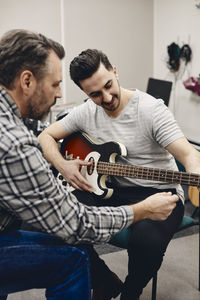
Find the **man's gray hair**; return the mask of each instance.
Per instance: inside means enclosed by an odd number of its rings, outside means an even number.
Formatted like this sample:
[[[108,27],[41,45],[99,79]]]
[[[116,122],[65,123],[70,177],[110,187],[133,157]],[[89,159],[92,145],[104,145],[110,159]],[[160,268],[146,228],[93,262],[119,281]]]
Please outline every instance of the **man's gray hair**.
[[[15,79],[25,70],[31,71],[38,81],[43,78],[47,71],[47,59],[51,50],[55,52],[60,59],[61,59],[65,56],[65,52],[63,46],[57,42],[50,39],[41,34],[29,31],[27,30],[17,29],[6,32],[0,40],[0,83],[8,89],[12,89],[14,85]]]

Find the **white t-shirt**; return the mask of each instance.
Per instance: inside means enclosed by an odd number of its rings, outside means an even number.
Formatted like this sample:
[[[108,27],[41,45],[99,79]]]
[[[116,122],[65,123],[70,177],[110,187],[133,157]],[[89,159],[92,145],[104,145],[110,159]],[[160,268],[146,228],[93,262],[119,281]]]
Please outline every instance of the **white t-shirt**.
[[[172,114],[161,99],[156,99],[146,93],[136,90],[133,94],[130,100],[124,109],[118,117],[113,119],[108,116],[102,107],[98,106],[90,99],[86,102],[75,108],[62,120],[62,124],[67,133],[70,134],[76,131],[83,131],[93,138],[102,143],[110,141],[114,141],[122,143],[127,148],[127,157],[118,157],[117,162],[134,165],[169,170],[178,170],[173,156],[167,151],[164,148],[179,138],[184,136]],[[160,189],[172,188],[176,188],[179,195],[183,201],[183,191],[180,185],[133,178],[121,177],[116,177],[115,180],[120,186],[130,186],[137,185],[147,187],[152,187]]]

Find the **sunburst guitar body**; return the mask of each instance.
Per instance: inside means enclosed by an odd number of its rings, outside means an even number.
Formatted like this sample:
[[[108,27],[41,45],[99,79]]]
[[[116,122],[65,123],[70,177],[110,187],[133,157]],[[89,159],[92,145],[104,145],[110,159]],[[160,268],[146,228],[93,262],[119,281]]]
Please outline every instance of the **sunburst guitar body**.
[[[62,142],[60,150],[62,154],[67,160],[76,159],[78,158],[83,160],[90,161],[92,164],[89,166],[82,166],[80,170],[83,176],[91,183],[93,187],[94,193],[101,198],[110,198],[114,190],[106,187],[106,179],[109,174],[109,166],[115,165],[115,159],[117,155],[124,156],[128,155],[126,149],[124,145],[117,142],[98,143],[86,134],[82,132],[75,132],[69,136]],[[66,185],[65,181],[63,179],[62,175],[58,175],[62,181]],[[72,191],[74,189],[71,187],[67,187]]]

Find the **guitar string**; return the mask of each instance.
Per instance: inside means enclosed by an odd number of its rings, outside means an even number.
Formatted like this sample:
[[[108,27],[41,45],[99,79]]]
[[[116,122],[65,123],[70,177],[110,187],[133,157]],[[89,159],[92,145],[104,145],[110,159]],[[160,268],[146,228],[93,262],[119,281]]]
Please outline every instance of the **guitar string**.
[[[146,167],[139,167],[135,166],[118,164],[98,161],[97,166],[97,172],[100,173],[107,175],[112,175],[137,178],[142,179],[149,179],[147,180],[155,179],[153,180],[172,182],[180,183],[188,185],[192,185],[199,186],[200,184],[200,177],[198,174],[192,173],[188,173],[175,171],[160,169],[153,169]]]

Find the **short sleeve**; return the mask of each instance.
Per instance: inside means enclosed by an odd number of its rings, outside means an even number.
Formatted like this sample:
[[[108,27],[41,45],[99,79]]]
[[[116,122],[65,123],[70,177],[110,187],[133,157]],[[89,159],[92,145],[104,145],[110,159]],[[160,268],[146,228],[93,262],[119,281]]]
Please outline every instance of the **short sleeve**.
[[[171,143],[177,139],[184,136],[184,135],[177,123],[172,113],[168,108],[163,102],[161,99],[157,99],[157,100],[154,104],[153,115],[152,113],[153,134],[155,139],[161,146],[165,148],[166,147]]]

